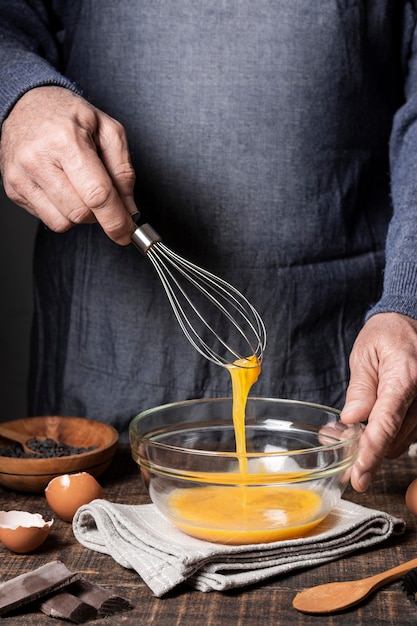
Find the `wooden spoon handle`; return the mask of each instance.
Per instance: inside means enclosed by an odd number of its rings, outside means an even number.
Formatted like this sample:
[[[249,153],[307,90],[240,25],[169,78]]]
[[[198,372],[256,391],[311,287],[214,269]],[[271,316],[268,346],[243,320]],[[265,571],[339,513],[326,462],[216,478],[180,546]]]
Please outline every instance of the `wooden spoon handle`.
[[[27,440],[31,438],[30,436],[24,433],[19,432],[4,426],[0,424],[0,436],[4,437],[13,441],[23,444],[25,444]]]
[[[22,445],[23,449],[26,453],[34,454],[36,455],[40,453],[30,449],[26,444],[28,440],[32,439],[33,437],[27,434],[16,431],[0,424],[0,436],[11,440],[12,441],[20,443]]]
[[[314,614],[326,613],[330,613],[351,607],[361,601],[374,591],[385,584],[397,579],[415,567],[417,567],[417,558],[370,577],[354,580],[327,583],[306,589],[297,594],[293,601],[293,607],[302,612]]]
[[[417,567],[417,558],[401,564],[395,567],[375,575],[369,578],[369,582],[373,582],[372,588],[375,589],[383,583],[386,584],[397,579],[415,567]]]

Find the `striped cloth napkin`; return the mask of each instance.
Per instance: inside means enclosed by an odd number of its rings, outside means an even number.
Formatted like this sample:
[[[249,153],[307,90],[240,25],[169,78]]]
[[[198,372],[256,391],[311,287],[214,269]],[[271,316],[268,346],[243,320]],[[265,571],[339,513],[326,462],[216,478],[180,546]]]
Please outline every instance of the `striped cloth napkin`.
[[[115,561],[122,566],[136,571],[156,596],[160,597],[178,585],[184,582],[203,592],[224,590],[249,585],[296,570],[319,565],[334,560],[360,549],[372,547],[384,541],[394,534],[401,534],[405,529],[405,522],[384,512],[367,508],[344,500],[306,537],[269,543],[235,546],[211,543],[190,537],[177,529],[159,513],[153,504],[139,505],[126,505],[99,499],[79,508],[73,520],[73,531],[77,540],[85,547],[112,556]]]

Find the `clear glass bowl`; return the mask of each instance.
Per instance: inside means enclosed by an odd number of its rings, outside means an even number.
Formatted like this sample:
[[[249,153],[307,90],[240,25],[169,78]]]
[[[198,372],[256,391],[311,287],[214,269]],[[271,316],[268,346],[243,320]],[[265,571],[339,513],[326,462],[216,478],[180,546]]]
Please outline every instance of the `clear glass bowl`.
[[[356,459],[361,431],[361,425],[346,425],[340,422],[338,410],[315,404],[279,399],[250,397],[247,402],[245,423],[246,455],[236,455],[231,398],[202,399],[173,403],[153,408],[141,413],[132,420],[129,431],[132,456],[139,466],[151,499],[162,514],[185,533],[204,540],[228,544],[262,543],[304,536],[320,523],[339,502],[350,477],[350,469]]]

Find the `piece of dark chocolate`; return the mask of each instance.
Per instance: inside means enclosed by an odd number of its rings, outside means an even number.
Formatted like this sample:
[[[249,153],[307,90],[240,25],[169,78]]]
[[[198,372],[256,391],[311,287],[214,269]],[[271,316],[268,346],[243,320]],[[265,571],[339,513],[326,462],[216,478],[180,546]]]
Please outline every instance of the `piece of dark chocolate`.
[[[5,582],[0,585],[0,615],[21,607],[28,603],[38,599],[56,591],[79,579],[79,574],[73,573],[61,561],[52,561],[32,571],[27,572]]]
[[[97,618],[104,617],[123,611],[129,610],[133,608],[127,599],[117,595],[96,584],[92,583],[84,578],[80,577],[80,579],[75,582],[67,589],[79,599],[93,606],[97,611]]]
[[[77,597],[65,591],[49,596],[39,604],[40,610],[45,614],[52,617],[67,620],[77,624],[80,624],[90,620],[94,620],[97,616],[97,610],[91,605],[84,602]]]

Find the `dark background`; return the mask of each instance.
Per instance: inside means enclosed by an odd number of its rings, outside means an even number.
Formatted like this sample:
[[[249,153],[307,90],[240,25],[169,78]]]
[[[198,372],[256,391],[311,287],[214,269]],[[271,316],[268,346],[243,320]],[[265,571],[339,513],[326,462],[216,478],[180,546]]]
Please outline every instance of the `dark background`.
[[[23,209],[13,204],[5,195],[4,191],[0,189],[0,284],[1,288],[0,307],[0,422],[27,416],[26,389],[28,366],[29,342],[32,311],[32,255],[34,238],[38,222]]]

